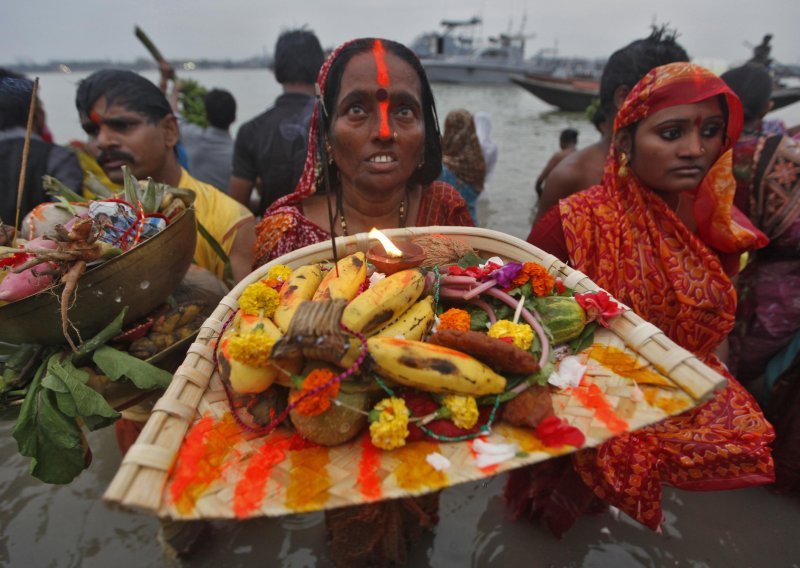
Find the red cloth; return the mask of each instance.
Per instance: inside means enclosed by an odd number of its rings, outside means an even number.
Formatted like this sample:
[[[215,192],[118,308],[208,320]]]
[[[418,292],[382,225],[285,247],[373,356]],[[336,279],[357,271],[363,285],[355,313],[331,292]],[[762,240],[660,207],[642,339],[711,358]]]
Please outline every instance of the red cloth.
[[[736,253],[762,246],[767,238],[748,223],[736,219],[732,207],[735,185],[730,170],[730,145],[735,142],[741,128],[741,105],[719,78],[707,71],[690,63],[676,63],[653,69],[629,94],[615,121],[616,130],[632,124],[665,107],[700,101],[721,94],[727,98],[729,111],[726,147],[697,190],[695,209],[699,235],[693,234],[660,197],[641,184],[633,174],[618,177],[619,164],[614,150],[610,151],[602,184],[561,200],[558,209],[571,264],[675,340],[728,378],[729,385],[705,405],[641,430],[615,438],[597,448],[575,453],[574,465],[584,482],[601,498],[654,530],[662,523],[661,483],[691,490],[721,490],[768,483],[775,477],[769,446],[775,434],[751,396],[726,371],[713,352],[733,327],[737,293],[713,249]],[[532,231],[533,241],[540,239],[538,230]]]

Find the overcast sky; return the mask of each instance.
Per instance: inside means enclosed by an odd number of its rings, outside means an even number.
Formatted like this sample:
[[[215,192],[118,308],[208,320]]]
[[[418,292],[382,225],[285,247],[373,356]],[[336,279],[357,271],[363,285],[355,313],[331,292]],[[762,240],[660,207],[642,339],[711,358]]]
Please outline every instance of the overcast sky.
[[[167,58],[243,58],[272,51],[278,34],[284,29],[306,24],[316,32],[324,46],[330,47],[357,36],[380,36],[408,43],[420,32],[436,30],[441,18],[465,19],[477,14],[483,18],[485,35],[518,29],[524,13],[528,15],[525,32],[537,35],[527,43],[529,56],[541,48],[557,46],[563,55],[605,56],[633,39],[645,36],[653,20],[677,27],[681,42],[692,57],[737,62],[747,59],[750,53],[744,42],[757,43],[765,33],[773,33],[773,57],[780,62],[800,63],[800,0],[351,0],[127,0],[0,0],[0,64],[78,59],[128,60],[148,55],[133,34],[134,24],[143,27]]]

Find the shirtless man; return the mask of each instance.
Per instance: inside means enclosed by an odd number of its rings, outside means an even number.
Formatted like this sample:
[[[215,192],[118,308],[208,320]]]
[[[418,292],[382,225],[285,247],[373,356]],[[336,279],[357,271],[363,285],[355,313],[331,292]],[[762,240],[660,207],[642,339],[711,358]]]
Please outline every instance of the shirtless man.
[[[635,41],[611,55],[604,69],[600,83],[600,106],[592,121],[603,136],[599,141],[573,153],[561,161],[552,171],[539,201],[537,214],[534,224],[553,206],[561,199],[601,182],[604,165],[612,140],[614,117],[631,88],[652,68],[678,61],[689,61],[687,53],[676,41],[676,34],[663,27],[654,29],[649,37]]]
[[[578,134],[577,130],[569,128],[563,130],[560,135],[560,150],[551,156],[546,165],[537,179],[535,187],[537,196],[541,196],[546,180],[554,168],[565,158],[569,155],[575,152],[577,148]]]

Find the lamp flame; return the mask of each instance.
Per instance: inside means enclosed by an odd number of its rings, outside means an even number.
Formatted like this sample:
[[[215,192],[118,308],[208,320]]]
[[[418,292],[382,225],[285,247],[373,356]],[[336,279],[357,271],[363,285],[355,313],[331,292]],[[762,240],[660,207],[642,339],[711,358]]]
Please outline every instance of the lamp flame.
[[[368,234],[369,238],[377,239],[383,246],[387,256],[394,258],[399,258],[403,257],[403,251],[393,244],[392,241],[379,230],[377,228],[373,227]]]

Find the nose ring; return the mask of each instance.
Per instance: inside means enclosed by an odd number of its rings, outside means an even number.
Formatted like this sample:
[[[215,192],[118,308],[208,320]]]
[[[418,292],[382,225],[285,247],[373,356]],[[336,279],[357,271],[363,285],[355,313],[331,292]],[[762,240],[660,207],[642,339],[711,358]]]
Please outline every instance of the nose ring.
[[[396,142],[398,139],[398,134],[395,130],[395,132],[393,132],[393,137]]]
[[[703,147],[701,147],[701,154],[705,154],[706,153],[706,149],[703,145]]]

